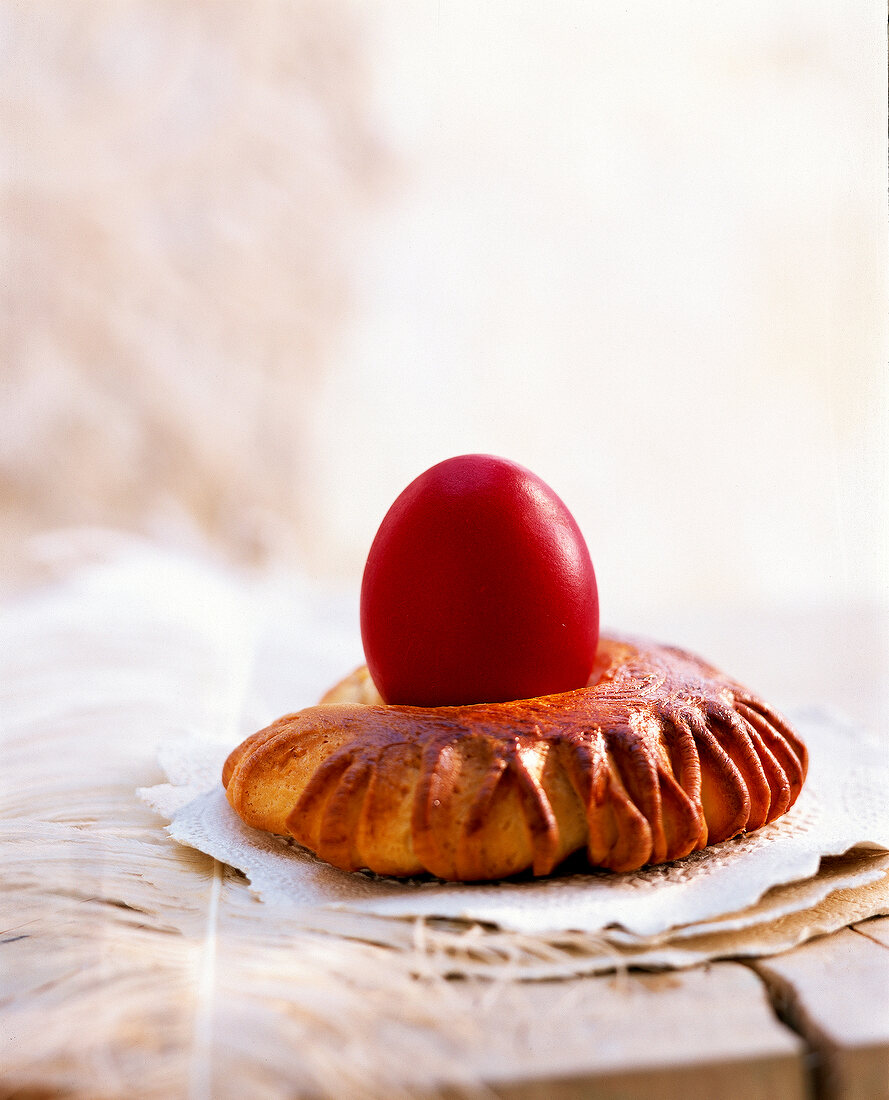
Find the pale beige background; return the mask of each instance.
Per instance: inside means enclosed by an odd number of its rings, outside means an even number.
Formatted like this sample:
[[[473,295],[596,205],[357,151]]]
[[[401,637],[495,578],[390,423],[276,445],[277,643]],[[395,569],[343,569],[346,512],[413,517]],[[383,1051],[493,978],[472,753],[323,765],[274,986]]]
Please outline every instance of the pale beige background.
[[[861,650],[877,683],[885,638],[887,527],[886,6],[875,2],[496,2],[105,3],[77,2],[0,5],[4,284],[0,482],[11,563],[28,531],[83,521],[147,530],[166,541],[209,540],[237,559],[278,559],[353,584],[387,504],[416,473],[447,455],[476,449],[527,463],[562,494],[584,528],[598,570],[605,622],[710,644],[701,615],[736,624],[742,645],[723,624],[720,657],[811,639],[813,689],[830,673],[844,683],[851,651]]]

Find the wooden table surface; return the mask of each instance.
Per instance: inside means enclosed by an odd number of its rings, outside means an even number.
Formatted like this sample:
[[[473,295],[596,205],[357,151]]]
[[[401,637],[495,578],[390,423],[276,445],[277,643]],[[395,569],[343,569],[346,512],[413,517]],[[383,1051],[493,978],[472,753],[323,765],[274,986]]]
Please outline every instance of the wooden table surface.
[[[457,981],[405,984],[403,997],[377,996],[374,974],[384,975],[391,955],[385,948],[291,935],[285,923],[272,928],[239,875],[169,840],[157,818],[134,798],[134,788],[162,781],[149,732],[160,719],[150,703],[108,715],[83,705],[77,684],[90,663],[72,653],[66,688],[50,712],[17,704],[47,692],[47,675],[10,647],[0,650],[3,691],[3,861],[0,908],[0,1096],[153,1097],[479,1095],[516,1098],[623,1097],[889,1098],[889,917],[871,919],[773,958],[747,963],[724,961],[681,972],[633,972],[549,982]],[[863,671],[860,699],[875,700],[877,690]],[[337,999],[356,981],[362,1000]],[[818,659],[802,652],[795,666],[805,670]],[[790,700],[795,689],[787,665],[782,673]],[[262,981],[262,1003],[245,976]]]

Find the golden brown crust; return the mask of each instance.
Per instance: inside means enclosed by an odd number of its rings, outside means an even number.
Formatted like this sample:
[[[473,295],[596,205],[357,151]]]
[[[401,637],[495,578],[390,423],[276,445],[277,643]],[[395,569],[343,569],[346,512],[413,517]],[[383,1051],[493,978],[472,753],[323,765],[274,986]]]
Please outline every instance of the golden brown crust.
[[[670,646],[602,637],[591,685],[571,692],[515,702],[440,708],[383,705],[365,669],[359,669],[325,696],[321,705],[284,717],[245,741],[227,759],[222,777],[230,803],[247,824],[289,836],[337,867],[405,877],[427,872],[444,879],[467,881],[502,878],[530,869],[537,875],[548,874],[571,853],[586,846],[589,864],[622,872],[683,857],[692,851],[775,820],[795,802],[806,776],[806,748],[786,721],[753,694],[696,657]]]

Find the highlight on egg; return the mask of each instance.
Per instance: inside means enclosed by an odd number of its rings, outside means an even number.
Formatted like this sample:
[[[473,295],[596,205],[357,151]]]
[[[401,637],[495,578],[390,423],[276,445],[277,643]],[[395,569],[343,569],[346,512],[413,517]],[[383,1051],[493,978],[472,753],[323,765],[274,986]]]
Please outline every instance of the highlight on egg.
[[[450,458],[428,469],[407,486],[387,512],[371,546],[362,580],[360,613],[361,633],[368,669],[381,696],[389,705],[450,706],[524,699],[580,688],[588,682],[594,664],[599,632],[599,606],[595,574],[587,545],[575,520],[558,495],[531,471],[504,458],[472,453]]]

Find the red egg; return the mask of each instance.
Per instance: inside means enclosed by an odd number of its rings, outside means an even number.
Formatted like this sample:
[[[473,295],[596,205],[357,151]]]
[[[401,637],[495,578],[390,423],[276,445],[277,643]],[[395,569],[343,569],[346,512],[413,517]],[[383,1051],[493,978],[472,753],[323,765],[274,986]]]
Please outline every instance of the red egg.
[[[382,697],[390,704],[441,706],[524,699],[579,688],[588,681],[595,658],[599,628],[597,585],[587,545],[574,519],[560,498],[529,470],[499,457],[475,454],[449,458],[421,474],[399,496],[386,514],[369,552],[361,589],[361,632],[368,669]]]

